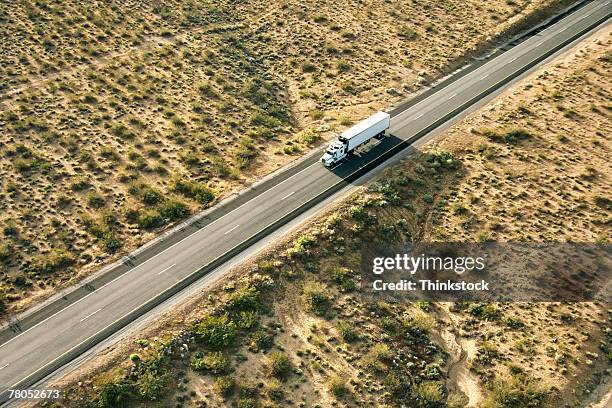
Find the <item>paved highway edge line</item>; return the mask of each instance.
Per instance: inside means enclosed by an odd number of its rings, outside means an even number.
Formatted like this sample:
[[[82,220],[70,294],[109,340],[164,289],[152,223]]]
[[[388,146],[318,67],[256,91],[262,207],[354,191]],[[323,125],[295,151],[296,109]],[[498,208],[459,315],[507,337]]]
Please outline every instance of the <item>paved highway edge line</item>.
[[[564,41],[497,83],[493,86],[488,88],[476,97],[472,98],[433,123],[429,125],[410,138],[402,141],[395,146],[300,206],[270,224],[260,231],[193,273],[109,325],[101,331],[88,338],[28,376],[11,385],[9,389],[25,388],[44,379],[66,364],[129,324],[134,320],[150,311],[238,254],[285,223],[306,211],[361,175],[402,151],[409,148],[411,144],[473,105],[479,100],[487,96],[513,80],[563,48],[601,25],[610,18],[610,11],[605,16],[597,20],[584,29]],[[0,403],[6,403],[9,399],[7,390],[0,395]]]

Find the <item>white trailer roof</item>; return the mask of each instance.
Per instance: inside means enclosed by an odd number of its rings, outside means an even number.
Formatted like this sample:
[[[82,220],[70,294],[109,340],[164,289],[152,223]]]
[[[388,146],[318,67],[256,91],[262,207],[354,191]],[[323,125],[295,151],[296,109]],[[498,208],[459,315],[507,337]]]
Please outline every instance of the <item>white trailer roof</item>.
[[[379,123],[380,122],[388,120],[390,116],[388,113],[381,111],[367,118],[346,130],[341,134],[339,138],[342,139],[349,140],[354,137],[358,135],[367,129]]]

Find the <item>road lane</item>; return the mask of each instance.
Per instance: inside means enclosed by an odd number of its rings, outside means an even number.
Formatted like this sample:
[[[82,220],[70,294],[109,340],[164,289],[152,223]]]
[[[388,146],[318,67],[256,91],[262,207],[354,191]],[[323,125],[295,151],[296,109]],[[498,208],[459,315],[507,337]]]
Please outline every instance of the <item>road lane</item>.
[[[202,228],[102,286],[61,310],[0,345],[0,390],[14,386],[51,368],[87,341],[165,290],[231,250],[247,238],[263,230],[280,218],[316,198],[321,192],[331,188],[403,139],[407,140],[437,121],[441,120],[460,107],[491,89],[545,54],[587,28],[595,21],[610,14],[609,2],[594,2],[517,46],[392,118],[390,133],[396,137],[383,140],[367,152],[344,163],[329,171],[316,162],[311,164]]]

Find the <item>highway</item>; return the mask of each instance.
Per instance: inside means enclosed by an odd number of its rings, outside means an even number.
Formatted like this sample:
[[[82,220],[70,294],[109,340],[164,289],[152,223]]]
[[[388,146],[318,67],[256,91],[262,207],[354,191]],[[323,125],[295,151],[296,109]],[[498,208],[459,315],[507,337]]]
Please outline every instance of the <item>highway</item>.
[[[79,288],[80,292],[38,313],[35,317],[21,322],[20,330],[4,329],[0,335],[0,401],[6,401],[6,389],[24,388],[37,382],[150,309],[162,299],[166,299],[249,245],[263,238],[278,226],[295,216],[313,203],[341,188],[375,163],[380,163],[392,153],[406,147],[406,141],[412,141],[445,122],[538,63],[544,58],[593,28],[597,24],[607,24],[612,8],[609,0],[591,2],[558,22],[435,92],[392,117],[390,135],[367,151],[331,169],[324,168],[314,156],[288,172],[281,172],[272,180],[250,191],[247,199],[212,213],[177,239],[166,241],[162,247],[154,247],[89,286]]]

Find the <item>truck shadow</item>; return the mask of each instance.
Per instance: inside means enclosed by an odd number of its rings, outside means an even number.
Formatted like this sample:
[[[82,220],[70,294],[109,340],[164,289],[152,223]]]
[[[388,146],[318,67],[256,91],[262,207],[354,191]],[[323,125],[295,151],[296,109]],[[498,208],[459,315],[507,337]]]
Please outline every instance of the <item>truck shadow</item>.
[[[358,149],[340,162],[329,168],[329,171],[335,174],[348,183],[352,183],[364,174],[380,165],[389,159],[405,157],[410,154],[421,154],[418,150],[403,139],[391,134],[387,134],[386,136],[379,139],[375,139],[377,143],[370,143]]]

